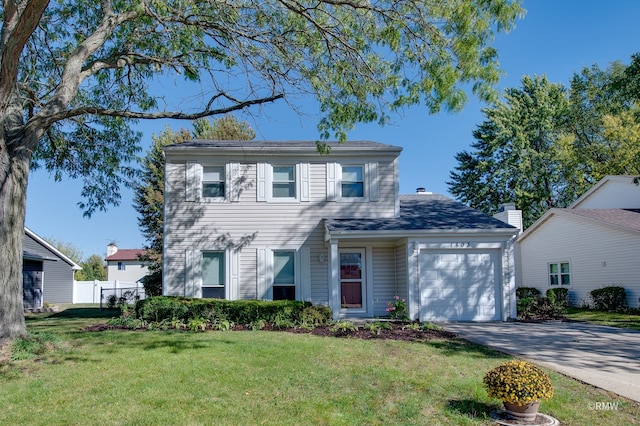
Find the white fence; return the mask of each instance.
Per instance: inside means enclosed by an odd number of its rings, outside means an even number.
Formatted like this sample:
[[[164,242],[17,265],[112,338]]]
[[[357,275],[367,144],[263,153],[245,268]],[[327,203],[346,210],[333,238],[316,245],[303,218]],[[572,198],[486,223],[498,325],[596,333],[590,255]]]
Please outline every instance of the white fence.
[[[136,288],[143,292],[143,286],[139,283],[116,280],[110,281],[95,281],[74,281],[73,294],[73,303],[101,303],[101,294],[106,297],[110,294],[119,294],[118,289],[129,289]]]

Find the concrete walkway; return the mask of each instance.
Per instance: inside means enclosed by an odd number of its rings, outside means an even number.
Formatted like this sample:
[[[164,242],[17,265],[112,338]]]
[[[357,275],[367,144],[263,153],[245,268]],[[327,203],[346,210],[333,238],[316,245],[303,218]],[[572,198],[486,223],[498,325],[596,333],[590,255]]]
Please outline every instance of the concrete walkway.
[[[514,322],[502,323],[450,323],[442,324],[446,329],[456,333],[463,339],[532,361],[539,365],[555,370],[566,375],[633,400],[640,402],[640,332],[625,329],[574,322],[526,323]]]

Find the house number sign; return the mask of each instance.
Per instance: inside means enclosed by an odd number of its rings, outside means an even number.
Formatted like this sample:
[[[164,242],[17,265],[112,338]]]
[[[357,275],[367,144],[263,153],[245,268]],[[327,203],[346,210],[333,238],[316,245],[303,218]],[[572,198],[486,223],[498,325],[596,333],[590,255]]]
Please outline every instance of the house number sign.
[[[469,242],[450,242],[446,244],[448,244],[450,248],[469,248],[471,247],[471,243]]]

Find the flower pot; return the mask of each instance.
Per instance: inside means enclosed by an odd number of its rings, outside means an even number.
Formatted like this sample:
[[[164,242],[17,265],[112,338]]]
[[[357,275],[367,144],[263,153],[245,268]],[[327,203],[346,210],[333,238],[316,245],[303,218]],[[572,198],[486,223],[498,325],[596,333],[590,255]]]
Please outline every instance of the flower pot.
[[[528,404],[522,405],[515,404],[505,401],[503,401],[505,409],[508,415],[509,415],[515,419],[524,421],[525,422],[531,422],[535,421],[540,405],[540,401],[535,401]]]

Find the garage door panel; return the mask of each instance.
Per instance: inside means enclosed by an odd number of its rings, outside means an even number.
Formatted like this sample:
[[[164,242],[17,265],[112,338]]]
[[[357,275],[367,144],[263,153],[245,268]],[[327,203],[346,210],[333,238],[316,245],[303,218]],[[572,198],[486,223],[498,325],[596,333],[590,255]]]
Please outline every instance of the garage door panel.
[[[454,253],[440,253],[424,250],[420,252],[419,262],[421,295],[421,320],[425,321],[436,320],[448,321],[463,320],[471,320],[482,321],[499,319],[499,311],[496,304],[497,293],[499,286],[496,275],[496,263],[500,257],[497,252],[474,252],[470,251]]]

